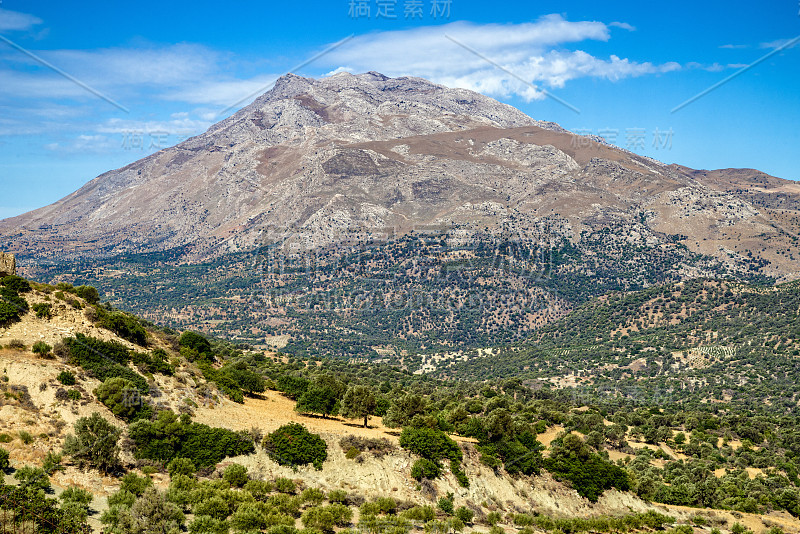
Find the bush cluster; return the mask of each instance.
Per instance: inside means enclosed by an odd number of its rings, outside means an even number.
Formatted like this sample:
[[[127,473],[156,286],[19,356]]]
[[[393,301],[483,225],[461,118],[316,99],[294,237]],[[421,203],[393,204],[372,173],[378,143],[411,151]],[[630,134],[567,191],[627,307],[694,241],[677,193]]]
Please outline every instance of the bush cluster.
[[[286,465],[294,467],[311,464],[317,469],[321,470],[323,462],[327,459],[327,445],[321,437],[308,431],[303,425],[296,423],[290,423],[282,426],[264,438],[263,445],[271,458],[281,465]]]
[[[134,455],[138,458],[145,458],[169,463],[175,458],[187,458],[198,468],[214,466],[227,456],[234,456],[253,453],[255,450],[252,438],[247,432],[235,432],[220,428],[214,428],[204,424],[192,422],[187,415],[178,416],[172,412],[166,410],[159,412],[155,420],[138,420],[129,426],[129,435],[135,444]]]
[[[127,367],[128,362],[132,359],[131,351],[121,343],[114,341],[105,341],[78,333],[75,337],[65,338],[63,342],[67,352],[67,359],[70,364],[80,366],[93,374],[95,378],[104,381],[110,378],[120,377],[132,382],[141,393],[146,395],[149,391],[149,387],[144,377]]]

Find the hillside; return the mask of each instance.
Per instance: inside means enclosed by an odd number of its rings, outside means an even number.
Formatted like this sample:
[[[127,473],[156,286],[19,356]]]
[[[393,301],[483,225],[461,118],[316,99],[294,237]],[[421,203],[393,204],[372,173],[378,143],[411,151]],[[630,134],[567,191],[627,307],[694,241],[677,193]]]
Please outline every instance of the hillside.
[[[517,341],[595,296],[702,277],[727,277],[757,283],[794,280],[800,270],[800,256],[796,255],[799,198],[796,184],[749,169],[700,171],[647,159],[594,138],[579,136],[474,92],[444,87],[419,78],[390,78],[374,72],[356,75],[344,73],[316,80],[288,74],[255,101],[201,135],[96,178],[55,204],[0,222],[0,243],[18,256],[21,271],[36,280],[96,285],[118,305],[160,324],[197,329],[265,347],[291,341],[284,349],[298,355],[380,358],[382,353],[476,348]]]
[[[427,370],[439,376],[511,377],[532,380],[540,386],[571,386],[575,395],[587,395],[602,403],[626,395],[660,399],[659,403],[674,403],[682,407],[708,405],[718,410],[745,410],[749,412],[797,413],[800,396],[797,358],[800,353],[800,286],[795,282],[771,286],[754,286],[727,280],[700,279],[652,287],[638,292],[609,294],[590,301],[562,319],[543,328],[527,341],[494,350],[490,355],[474,351],[438,360],[421,359]],[[484,364],[490,356],[491,368]]]
[[[629,531],[678,521],[735,530],[737,522],[759,533],[781,525],[786,533],[800,529],[799,510],[793,427],[787,420],[714,414],[697,407],[679,413],[642,402],[601,411],[581,400],[550,397],[515,380],[476,383],[440,381],[385,365],[328,360],[304,361],[273,352],[254,351],[199,336],[159,329],[128,314],[102,306],[90,287],[48,286],[10,277],[2,280],[3,298],[27,301],[29,310],[0,327],[3,396],[0,408],[0,448],[11,452],[4,492],[24,491],[32,503],[54,494],[79,518],[86,514],[75,487],[91,492],[89,525],[125,524],[128,507],[142,507],[145,499],[159,499],[188,518],[185,524],[226,524],[240,530],[252,500],[299,528],[316,523],[314,508],[343,502],[353,516],[340,524],[387,534],[391,528],[460,529],[482,532],[526,528],[531,532],[610,532],[615,521]],[[320,435],[328,452],[318,471],[309,465],[290,468],[262,438],[295,422]],[[94,413],[121,430],[119,463],[99,467],[70,446],[70,435]],[[376,397],[368,427],[337,414],[351,405],[346,399],[360,387]],[[451,455],[450,470],[429,478],[412,476],[419,463],[439,454]],[[135,398],[102,394],[121,376],[137,389],[140,379],[145,387]],[[197,479],[178,476],[172,457],[180,450],[194,458]],[[710,478],[721,481],[706,496],[680,479],[688,468],[708,486]],[[577,478],[563,467],[577,460],[594,479]],[[183,440],[197,433],[216,433],[198,449]],[[246,467],[250,482],[235,483],[233,464]],[[233,500],[225,512],[211,512],[214,499]],[[605,480],[602,470],[617,472],[623,479]],[[447,501],[470,512],[448,513]],[[433,439],[444,450],[418,448]],[[160,449],[161,439],[171,439],[169,449]],[[44,341],[48,346],[31,351],[33,343]],[[185,414],[167,424],[170,412]],[[648,483],[642,479],[643,466],[650,470]],[[163,493],[147,493],[150,484]],[[7,493],[17,505],[19,493]],[[50,304],[49,314],[38,304]],[[731,483],[742,487],[731,493]]]

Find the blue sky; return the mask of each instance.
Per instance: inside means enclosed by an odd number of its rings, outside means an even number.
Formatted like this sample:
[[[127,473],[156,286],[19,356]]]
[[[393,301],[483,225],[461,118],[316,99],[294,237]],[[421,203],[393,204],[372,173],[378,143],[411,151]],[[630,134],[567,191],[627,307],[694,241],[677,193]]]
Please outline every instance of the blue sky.
[[[513,105],[537,119],[554,121],[575,132],[604,135],[615,144],[664,161],[699,168],[753,167],[783,178],[800,180],[800,44],[780,49],[800,34],[799,0],[762,2],[642,2],[554,1],[496,2],[459,0],[340,0],[321,2],[217,2],[173,0],[159,3],[79,2],[2,0],[0,14],[0,219],[54,202],[101,173],[126,164],[202,131],[247,102],[222,112],[253,93],[266,91],[275,78],[327,50],[295,73],[316,78],[340,70],[422,76],[447,85],[474,89]],[[769,57],[677,111],[675,107],[771,53]]]

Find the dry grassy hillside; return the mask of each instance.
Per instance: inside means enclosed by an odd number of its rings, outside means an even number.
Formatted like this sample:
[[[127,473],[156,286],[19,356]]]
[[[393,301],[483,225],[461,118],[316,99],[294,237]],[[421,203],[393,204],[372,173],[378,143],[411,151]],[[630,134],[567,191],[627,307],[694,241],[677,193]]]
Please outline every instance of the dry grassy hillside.
[[[800,532],[800,522],[783,512],[763,516],[647,503],[627,491],[607,490],[594,505],[548,474],[512,477],[482,465],[472,439],[455,437],[464,453],[464,469],[470,481],[469,489],[460,486],[452,473],[422,486],[409,475],[415,457],[398,446],[398,430],[384,427],[379,418],[371,418],[369,428],[338,417],[324,418],[296,413],[295,402],[270,389],[260,396],[247,397],[242,405],[227,399],[203,379],[198,369],[179,355],[168,337],[153,331],[148,332],[148,347],[166,349],[177,367],[174,376],[154,375],[148,378],[151,388],[158,391],[159,402],[175,412],[191,413],[195,421],[216,427],[266,434],[289,422],[300,422],[327,442],[328,456],[320,472],[309,466],[293,469],[275,464],[259,446],[254,454],[223,460],[209,477],[214,478],[228,463],[246,465],[251,477],[273,480],[279,477],[294,479],[301,487],[317,487],[325,491],[342,490],[369,500],[387,496],[404,503],[429,504],[438,497],[453,493],[457,505],[470,507],[476,513],[473,530],[484,531],[489,528],[480,522],[491,512],[512,513],[541,513],[553,517],[584,517],[627,514],[655,510],[686,522],[699,515],[707,518],[707,523],[725,528],[738,521],[756,532],[766,532],[767,526],[779,525],[787,532]],[[73,305],[55,296],[51,288],[36,285],[26,296],[29,303],[48,302],[53,306],[51,318],[38,318],[31,310],[12,326],[0,328],[0,390],[0,445],[9,451],[11,467],[40,466],[49,452],[59,452],[76,419],[96,413],[120,428],[128,426],[97,400],[93,392],[101,383],[88,373],[53,356],[42,357],[31,352],[32,345],[40,340],[55,346],[63,337],[80,333],[121,343],[133,349],[142,349],[93,323],[86,301],[69,295]],[[56,494],[71,486],[83,487],[95,495],[90,522],[95,529],[100,529],[99,516],[107,507],[106,497],[120,488],[120,479],[94,470],[83,470],[66,462],[64,470],[53,474],[52,481]],[[385,450],[379,453],[365,451],[355,455],[347,453],[351,446],[340,442],[347,437],[389,440]],[[148,471],[156,486],[166,490],[170,480],[166,472]],[[141,468],[123,439],[122,460],[131,469]],[[555,425],[538,437],[547,447],[564,428]],[[74,373],[77,383],[67,387],[57,380],[62,370]],[[500,524],[508,533],[516,530],[512,522]],[[671,456],[678,456],[663,444],[662,449]],[[631,440],[633,448],[649,446]],[[611,450],[612,460],[621,454]],[[68,398],[66,390],[78,392]],[[10,474],[5,481],[14,482]]]

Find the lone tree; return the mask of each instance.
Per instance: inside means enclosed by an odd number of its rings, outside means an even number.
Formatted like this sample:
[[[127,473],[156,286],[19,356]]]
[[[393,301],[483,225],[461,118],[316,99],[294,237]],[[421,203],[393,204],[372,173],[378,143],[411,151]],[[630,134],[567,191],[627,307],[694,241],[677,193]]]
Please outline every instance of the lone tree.
[[[119,448],[117,444],[121,434],[121,430],[107,421],[96,412],[89,417],[83,417],[77,420],[74,426],[75,435],[70,434],[65,439],[63,450],[65,454],[73,457],[79,464],[92,466],[107,472],[119,465]]]
[[[340,400],[345,391],[345,385],[334,377],[329,375],[323,375],[315,378],[310,385],[298,399],[295,410],[301,413],[314,413],[319,414],[325,417],[339,413],[340,406]]]
[[[368,425],[368,419],[369,415],[373,415],[376,407],[376,398],[374,393],[371,388],[361,385],[356,385],[347,390],[342,401],[342,416],[349,418],[359,418],[363,417],[365,429]]]

